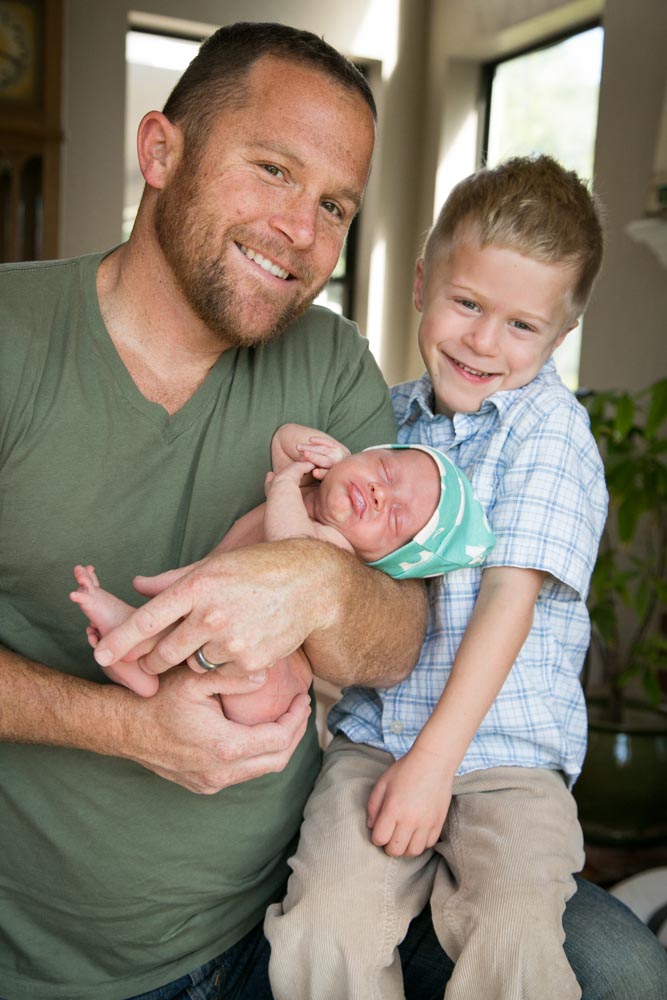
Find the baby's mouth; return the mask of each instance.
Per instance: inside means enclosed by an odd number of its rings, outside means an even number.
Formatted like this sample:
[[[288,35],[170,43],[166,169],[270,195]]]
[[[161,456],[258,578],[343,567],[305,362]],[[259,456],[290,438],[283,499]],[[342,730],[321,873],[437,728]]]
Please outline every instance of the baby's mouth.
[[[350,499],[354,512],[360,518],[362,518],[368,507],[366,499],[362,491],[353,483],[351,483],[349,491]]]

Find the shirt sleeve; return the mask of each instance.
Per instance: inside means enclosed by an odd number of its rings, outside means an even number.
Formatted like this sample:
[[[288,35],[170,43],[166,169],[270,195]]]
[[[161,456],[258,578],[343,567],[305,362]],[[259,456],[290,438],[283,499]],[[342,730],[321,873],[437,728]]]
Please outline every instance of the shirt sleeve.
[[[537,569],[548,573],[574,590],[581,599],[585,599],[606,515],[607,496],[601,459],[582,409],[573,400],[572,405],[558,405],[550,411],[532,412],[530,418],[508,438],[505,459],[499,467],[496,494],[487,515],[497,538],[497,545],[486,561],[486,566],[510,566]]]

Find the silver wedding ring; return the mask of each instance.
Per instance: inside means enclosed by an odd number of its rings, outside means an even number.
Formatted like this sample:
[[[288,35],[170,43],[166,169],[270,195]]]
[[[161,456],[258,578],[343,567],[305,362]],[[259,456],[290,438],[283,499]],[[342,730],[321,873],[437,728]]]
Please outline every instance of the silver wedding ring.
[[[205,670],[208,671],[213,670],[223,665],[223,663],[213,663],[207,659],[203,652],[203,647],[200,647],[195,651],[194,656],[199,665]]]

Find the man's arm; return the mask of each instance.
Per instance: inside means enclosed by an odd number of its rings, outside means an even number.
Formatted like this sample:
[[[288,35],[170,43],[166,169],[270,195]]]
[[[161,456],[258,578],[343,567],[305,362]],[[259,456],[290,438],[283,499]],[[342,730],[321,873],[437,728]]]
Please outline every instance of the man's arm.
[[[428,611],[424,585],[419,581],[397,581],[365,566],[353,555],[325,542],[307,539],[292,539],[210,554],[191,571],[135,612],[125,623],[107,634],[95,650],[96,660],[107,665],[129,653],[139,642],[171,625],[175,627],[142,662],[157,674],[185,660],[204,644],[209,660],[226,664],[218,673],[241,674],[262,671],[303,644],[316,674],[338,685],[355,683],[373,686],[389,686],[406,677],[416,662],[425,631]]]
[[[150,699],[140,698],[118,685],[93,683],[38,664],[0,647],[0,740],[65,747],[133,760],[160,776],[198,793],[213,793],[229,785],[283,769],[303,735],[311,709],[306,694],[297,697],[287,713],[276,722],[246,728],[226,720],[217,695],[251,690],[255,687],[244,678],[224,677],[218,672],[199,676],[183,666],[162,679],[158,693]]]

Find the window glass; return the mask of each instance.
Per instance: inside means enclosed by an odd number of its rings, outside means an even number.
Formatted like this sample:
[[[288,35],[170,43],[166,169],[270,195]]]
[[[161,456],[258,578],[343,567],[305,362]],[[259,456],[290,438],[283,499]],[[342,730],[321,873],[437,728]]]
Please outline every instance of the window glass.
[[[596,26],[549,45],[516,56],[488,67],[491,80],[486,161],[491,166],[510,156],[547,153],[588,181],[593,177],[594,152],[603,46],[603,28]],[[582,323],[570,333],[554,356],[561,376],[571,389],[577,389]]]

